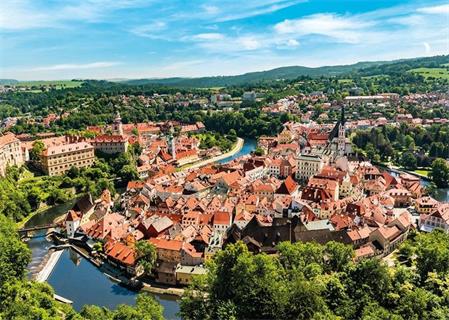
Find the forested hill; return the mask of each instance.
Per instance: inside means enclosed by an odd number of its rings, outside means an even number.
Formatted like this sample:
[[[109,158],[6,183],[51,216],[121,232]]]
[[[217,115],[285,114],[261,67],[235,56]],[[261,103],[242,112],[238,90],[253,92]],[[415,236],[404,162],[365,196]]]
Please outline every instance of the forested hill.
[[[218,76],[194,78],[182,78],[178,77],[158,79],[144,79],[128,80],[124,82],[132,85],[155,84],[184,87],[210,87],[233,86],[257,83],[263,81],[270,81],[280,79],[285,79],[289,80],[297,78],[301,76],[310,76],[314,77],[325,76],[332,76],[344,74],[363,68],[364,68],[388,62],[361,62],[351,65],[329,66],[318,67],[314,68],[301,66],[287,66],[265,71],[246,73],[241,75],[229,76]]]
[[[143,79],[129,80],[122,82],[131,85],[141,85],[150,84],[165,85],[175,87],[216,87],[233,86],[259,83],[265,81],[271,81],[281,79],[295,79],[302,76],[318,77],[325,76],[356,75],[360,76],[387,75],[393,73],[401,73],[413,69],[423,67],[437,67],[443,64],[449,63],[449,55],[432,57],[408,59],[389,61],[363,62],[359,62],[355,64],[348,65],[326,66],[313,68],[301,66],[291,66],[278,68],[266,71],[246,73],[241,75],[192,78],[184,78],[178,77],[158,79]]]

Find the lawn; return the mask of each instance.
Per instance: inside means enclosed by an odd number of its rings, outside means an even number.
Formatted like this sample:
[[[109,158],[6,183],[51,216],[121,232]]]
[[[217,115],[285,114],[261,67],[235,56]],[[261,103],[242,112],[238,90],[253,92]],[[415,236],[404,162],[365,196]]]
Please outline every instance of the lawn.
[[[419,170],[415,170],[414,172],[421,175],[426,176],[428,176],[430,172],[429,170],[417,169]]]
[[[408,71],[411,72],[422,75],[426,78],[430,78],[449,79],[449,70],[446,68],[416,68]]]

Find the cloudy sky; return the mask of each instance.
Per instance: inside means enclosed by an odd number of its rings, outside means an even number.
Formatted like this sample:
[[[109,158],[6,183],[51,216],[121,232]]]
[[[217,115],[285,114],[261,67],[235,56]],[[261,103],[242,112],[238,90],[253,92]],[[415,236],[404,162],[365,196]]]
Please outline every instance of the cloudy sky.
[[[22,80],[88,78],[126,78],[225,75],[264,70],[280,66],[295,65],[315,66],[345,64],[369,60],[384,60],[449,53],[449,5],[447,1],[352,0],[243,0],[237,1],[215,0],[0,0],[0,78],[13,78]]]

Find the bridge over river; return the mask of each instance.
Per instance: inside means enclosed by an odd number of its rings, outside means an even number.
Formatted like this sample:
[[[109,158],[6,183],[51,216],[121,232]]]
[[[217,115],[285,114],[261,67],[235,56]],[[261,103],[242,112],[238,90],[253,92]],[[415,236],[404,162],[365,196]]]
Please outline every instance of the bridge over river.
[[[28,238],[33,237],[31,236],[37,232],[35,231],[46,230],[51,229],[57,227],[57,224],[53,223],[49,224],[46,224],[37,226],[29,227],[25,227],[18,230],[19,234],[21,238]],[[42,236],[41,234],[38,236]]]

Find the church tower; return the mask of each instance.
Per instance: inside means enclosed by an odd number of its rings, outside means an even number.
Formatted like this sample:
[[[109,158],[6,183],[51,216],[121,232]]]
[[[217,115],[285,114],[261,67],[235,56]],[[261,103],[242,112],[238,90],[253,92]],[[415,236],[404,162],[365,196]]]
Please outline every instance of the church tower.
[[[345,116],[345,109],[343,104],[341,111],[341,117],[339,126],[338,131],[338,155],[343,157],[346,153],[346,135]]]
[[[112,128],[113,134],[118,135],[123,135],[123,127],[121,119],[119,112],[117,112],[117,114],[114,120],[114,122]]]
[[[170,129],[169,142],[169,146],[171,155],[173,159],[176,159],[176,144],[174,134],[174,130],[172,125]]]

